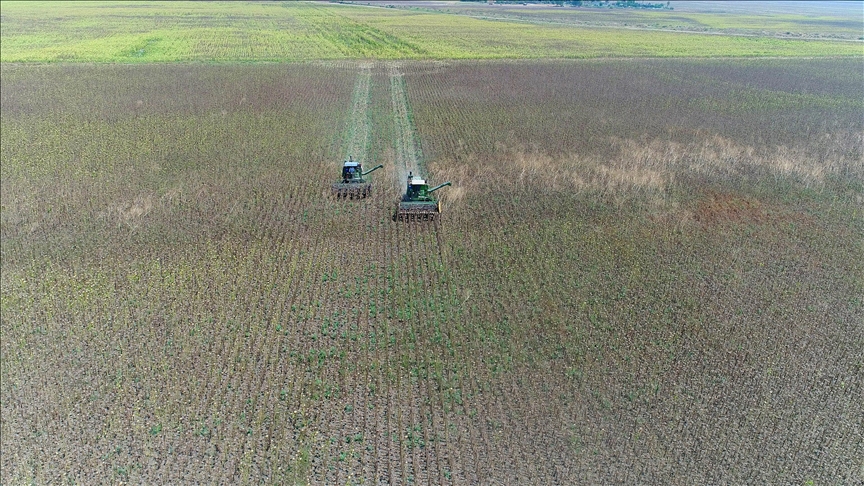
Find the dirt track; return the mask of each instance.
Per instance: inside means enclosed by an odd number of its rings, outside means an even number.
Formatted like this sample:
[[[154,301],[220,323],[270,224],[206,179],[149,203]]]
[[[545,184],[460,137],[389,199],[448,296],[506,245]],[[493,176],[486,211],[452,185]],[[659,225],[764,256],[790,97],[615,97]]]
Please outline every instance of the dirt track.
[[[422,157],[415,142],[415,131],[410,118],[404,77],[399,63],[391,63],[388,67],[392,100],[393,118],[395,129],[396,165],[399,178],[398,182],[401,186],[409,172],[422,177],[426,176],[421,165]]]

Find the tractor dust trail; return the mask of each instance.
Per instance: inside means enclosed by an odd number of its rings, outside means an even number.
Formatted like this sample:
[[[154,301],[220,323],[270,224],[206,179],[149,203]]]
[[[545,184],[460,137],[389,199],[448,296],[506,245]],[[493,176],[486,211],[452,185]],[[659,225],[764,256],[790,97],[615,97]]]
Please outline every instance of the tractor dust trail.
[[[414,139],[414,128],[409,116],[407,94],[405,90],[405,83],[403,75],[399,69],[400,65],[392,62],[389,67],[390,84],[394,118],[396,144],[395,157],[396,174],[399,178],[398,182],[401,186],[410,171],[423,177],[420,165],[421,156]]]
[[[350,155],[356,159],[364,162],[370,137],[370,120],[368,108],[372,82],[372,63],[365,63],[360,65],[360,72],[357,79],[352,96],[352,106],[348,118],[343,141],[344,155],[346,161]]]

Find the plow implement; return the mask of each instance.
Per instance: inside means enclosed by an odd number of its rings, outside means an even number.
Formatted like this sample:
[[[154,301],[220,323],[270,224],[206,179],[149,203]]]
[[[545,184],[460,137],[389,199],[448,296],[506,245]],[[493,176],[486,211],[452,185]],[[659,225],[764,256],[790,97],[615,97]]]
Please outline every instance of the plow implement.
[[[332,184],[331,193],[338,198],[353,199],[361,199],[370,195],[372,185],[368,181],[363,183],[336,183]]]

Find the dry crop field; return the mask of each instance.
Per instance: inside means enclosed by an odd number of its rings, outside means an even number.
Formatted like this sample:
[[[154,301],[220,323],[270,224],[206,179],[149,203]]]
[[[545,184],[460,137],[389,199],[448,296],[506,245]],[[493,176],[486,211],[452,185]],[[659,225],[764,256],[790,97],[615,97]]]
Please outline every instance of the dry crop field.
[[[2,153],[0,434],[2,483],[508,484],[713,483],[849,484],[862,480],[862,359],[864,355],[864,171],[860,59],[738,61],[708,60],[458,62],[351,62],[286,65],[6,65],[2,71]],[[452,180],[455,186],[440,191],[445,212],[433,223],[393,222],[392,216],[406,170],[422,172],[434,183]],[[334,200],[328,191],[347,155],[386,168],[373,174],[373,196],[362,200]]]

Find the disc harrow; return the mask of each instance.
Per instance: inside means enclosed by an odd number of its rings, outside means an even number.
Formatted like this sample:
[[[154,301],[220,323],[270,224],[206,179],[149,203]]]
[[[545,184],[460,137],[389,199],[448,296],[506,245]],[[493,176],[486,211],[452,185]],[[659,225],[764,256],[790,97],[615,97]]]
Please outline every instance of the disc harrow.
[[[360,199],[368,197],[371,193],[372,187],[371,183],[368,182],[364,183],[333,183],[331,193],[339,199]]]
[[[400,202],[396,214],[396,219],[403,221],[433,221],[440,212],[440,206],[438,202],[427,203],[407,202]]]

